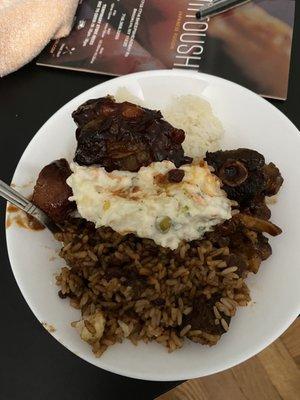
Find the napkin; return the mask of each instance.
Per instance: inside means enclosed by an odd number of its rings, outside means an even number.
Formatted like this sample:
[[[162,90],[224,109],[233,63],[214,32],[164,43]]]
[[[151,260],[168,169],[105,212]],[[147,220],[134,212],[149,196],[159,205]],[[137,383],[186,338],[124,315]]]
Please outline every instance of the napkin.
[[[16,70],[33,59],[46,45],[51,39],[63,37],[68,35],[72,27],[72,23],[76,9],[78,4],[78,0],[0,0],[0,77],[8,74]]]

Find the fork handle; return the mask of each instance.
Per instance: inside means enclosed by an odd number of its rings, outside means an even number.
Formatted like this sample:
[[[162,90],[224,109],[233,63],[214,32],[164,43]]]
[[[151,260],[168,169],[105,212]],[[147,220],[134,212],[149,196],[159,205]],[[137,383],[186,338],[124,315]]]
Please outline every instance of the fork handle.
[[[30,213],[30,209],[35,206],[27,199],[22,195],[16,191],[10,186],[1,180],[0,181],[0,195],[6,199],[8,201],[19,208],[28,213]]]
[[[251,0],[216,0],[214,1],[213,1],[203,8],[199,10],[196,14],[196,18],[202,20],[209,17],[210,18],[217,15],[244,4],[250,1]]]

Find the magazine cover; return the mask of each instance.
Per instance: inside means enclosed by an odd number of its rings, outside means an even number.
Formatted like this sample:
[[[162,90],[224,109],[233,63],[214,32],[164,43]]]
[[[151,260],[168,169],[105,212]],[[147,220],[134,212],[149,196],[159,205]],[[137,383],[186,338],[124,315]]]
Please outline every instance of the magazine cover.
[[[38,64],[48,66],[112,75],[121,75],[144,70],[178,68],[200,71],[220,76],[243,85],[266,97],[286,99],[287,94],[295,5],[295,0],[256,0],[208,20],[200,21],[196,19],[195,14],[202,7],[209,4],[212,0],[80,0],[72,32],[68,37],[52,42],[43,52],[38,59]]]

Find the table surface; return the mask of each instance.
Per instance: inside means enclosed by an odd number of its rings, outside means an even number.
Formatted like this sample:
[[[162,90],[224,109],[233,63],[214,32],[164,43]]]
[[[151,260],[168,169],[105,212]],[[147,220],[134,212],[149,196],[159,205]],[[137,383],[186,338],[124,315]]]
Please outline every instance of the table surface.
[[[222,400],[226,399],[235,400],[299,400],[300,396],[300,318],[298,318],[283,335],[269,346],[263,351],[249,360],[225,371],[209,376],[188,381],[178,386],[174,389],[155,399],[158,400]],[[222,391],[219,390],[222,385]]]
[[[40,324],[29,309],[18,288],[11,272],[7,255],[4,232],[1,228],[0,241],[0,304],[5,305],[0,324],[0,399],[7,400],[64,399],[69,400],[120,399],[152,399],[177,385],[177,382],[149,382],[130,379],[106,372],[83,361],[68,351],[52,338]],[[32,62],[20,70],[0,80],[0,122],[1,132],[0,147],[1,179],[9,182],[19,159],[30,140],[45,121],[64,104],[85,90],[110,78],[98,75],[38,67]],[[300,128],[300,111],[299,107],[300,91],[300,4],[297,4],[295,28],[288,100],[284,102],[271,100],[271,102],[282,111]],[[1,201],[0,216],[2,226],[4,226],[4,202]]]

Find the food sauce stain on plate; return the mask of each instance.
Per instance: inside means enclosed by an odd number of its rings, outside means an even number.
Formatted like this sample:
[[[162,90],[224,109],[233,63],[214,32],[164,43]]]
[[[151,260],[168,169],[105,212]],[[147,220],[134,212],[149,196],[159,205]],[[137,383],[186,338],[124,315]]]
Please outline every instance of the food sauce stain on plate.
[[[27,214],[15,206],[11,204],[9,204],[7,208],[8,216],[6,222],[6,228],[8,228],[14,223],[18,226],[22,228],[31,230],[36,231],[40,231],[45,229],[45,227],[38,221],[33,217]]]
[[[8,212],[14,213],[19,211],[19,209],[15,206],[11,204],[9,204],[7,208]]]

